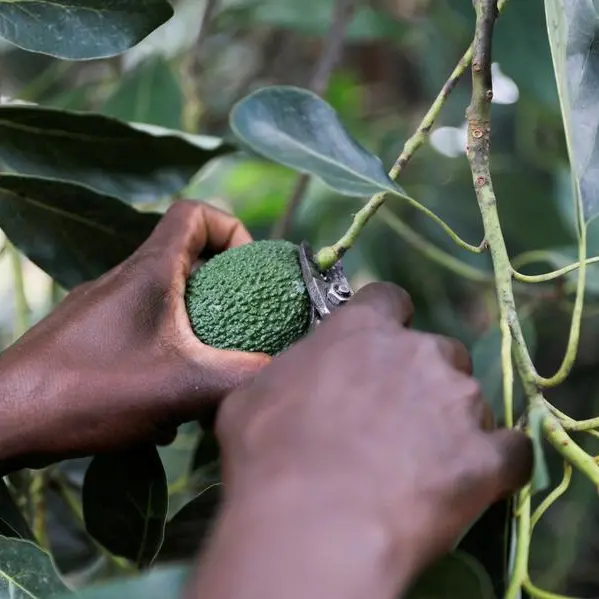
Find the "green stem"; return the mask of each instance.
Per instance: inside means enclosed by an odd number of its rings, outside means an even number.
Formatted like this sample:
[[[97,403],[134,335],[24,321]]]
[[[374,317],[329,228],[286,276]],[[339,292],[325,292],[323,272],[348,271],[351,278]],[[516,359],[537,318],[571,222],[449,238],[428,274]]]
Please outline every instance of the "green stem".
[[[513,342],[507,318],[503,317],[500,320],[500,328],[502,337],[501,348],[502,377],[505,420],[505,425],[508,429],[513,427],[513,391],[514,379],[512,349]]]
[[[14,285],[15,311],[15,322],[13,330],[15,340],[21,337],[29,329],[29,307],[27,301],[22,266],[22,260],[19,252],[12,243],[7,242],[7,248],[9,252],[12,266]]]
[[[566,461],[564,461],[564,475],[560,483],[552,492],[548,494],[532,515],[531,522],[531,534],[537,524],[546,512],[568,489],[571,481],[572,473],[572,466]]]
[[[579,251],[579,272],[569,337],[565,354],[562,363],[557,371],[552,377],[546,378],[535,373],[535,381],[538,386],[545,388],[555,387],[563,382],[569,374],[575,362],[577,356],[580,337],[581,325],[584,308],[584,304],[586,277],[586,257],[587,235],[586,225],[580,228]]]
[[[521,255],[513,262],[514,271],[513,272],[514,278],[525,283],[538,283],[547,282],[561,277],[580,268],[581,262],[573,263],[554,271],[538,275],[526,275],[521,273],[516,269],[525,264],[548,261],[548,256],[546,250],[535,250]],[[595,256],[584,260],[585,267],[586,266],[599,262],[599,256]]]
[[[503,599],[515,599],[519,596],[521,587],[525,582],[528,577],[528,560],[530,545],[530,525],[531,501],[530,486],[523,488],[518,498],[518,525],[517,523],[516,553],[513,570],[508,587]]]
[[[420,123],[415,133],[407,140],[401,153],[388,174],[395,181],[417,151],[424,143],[428,137],[433,126],[447,99],[470,64],[472,59],[473,51],[472,43],[458,63]],[[388,194],[383,192],[373,196],[355,216],[347,232],[336,243],[321,250],[315,255],[315,260],[321,269],[326,270],[342,257],[344,253],[354,245],[361,231],[370,219],[385,202]],[[435,220],[450,236],[460,247],[479,254],[487,248],[484,241],[477,246],[468,243],[463,240],[443,221],[432,212],[411,198],[405,198],[417,208]],[[499,11],[503,9],[508,0],[500,0],[498,6]]]
[[[456,274],[464,278],[474,282],[485,283],[489,283],[493,281],[492,274],[474,267],[456,258],[452,255],[444,251],[413,230],[388,208],[384,206],[378,210],[378,216],[404,240],[412,247],[420,252],[426,257]]]
[[[539,396],[535,405],[542,405],[546,413],[543,419],[543,430],[547,439],[560,455],[585,475],[595,486],[597,491],[599,491],[599,466],[592,456],[588,454],[570,438],[559,419],[549,410],[542,399]]]
[[[39,545],[44,549],[49,550],[50,544],[47,531],[46,512],[46,504],[45,500],[46,494],[46,472],[43,470],[31,472],[31,479],[29,491],[29,496],[32,509],[32,530]]]
[[[571,597],[546,591],[545,591],[537,587],[527,578],[524,582],[523,586],[527,592],[530,596],[536,599],[576,599]]]

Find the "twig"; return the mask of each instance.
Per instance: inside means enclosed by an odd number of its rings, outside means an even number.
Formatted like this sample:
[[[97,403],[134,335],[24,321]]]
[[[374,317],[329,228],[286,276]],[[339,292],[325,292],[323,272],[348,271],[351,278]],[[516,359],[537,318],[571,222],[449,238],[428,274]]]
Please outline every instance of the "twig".
[[[531,494],[530,493],[530,486],[526,486],[521,492],[518,499],[518,525],[516,542],[517,546],[513,570],[508,587],[503,599],[516,599],[519,595],[520,588],[528,577],[528,565],[530,541]]]
[[[539,283],[548,282],[563,276],[580,268],[581,262],[572,263],[557,270],[537,275],[528,275],[518,272],[517,268],[521,268],[521,265],[550,260],[548,254],[545,250],[534,250],[521,255],[513,262],[514,272],[514,278],[522,282],[529,283]],[[599,256],[588,258],[584,261],[585,265],[590,265],[599,262]]]
[[[342,54],[346,29],[354,14],[355,6],[355,0],[335,0],[333,11],[332,24],[326,39],[323,51],[313,73],[308,88],[320,96],[324,94],[328,86],[331,75]],[[302,201],[310,180],[309,174],[301,174],[297,179],[283,215],[275,224],[271,232],[271,238],[281,238],[287,235],[292,225],[294,217]]]
[[[46,472],[43,470],[31,472],[31,478],[29,491],[32,513],[32,530],[39,545],[44,549],[49,550],[50,544],[47,531],[46,512]]]
[[[564,474],[562,480],[558,486],[550,493],[547,496],[537,508],[534,512],[531,519],[531,534],[537,524],[546,512],[568,489],[571,481],[572,473],[572,466],[566,461],[564,461]]]
[[[472,61],[474,41],[461,58],[417,128],[416,132],[407,140],[401,153],[388,174],[395,181],[416,152],[425,142],[447,99]],[[349,229],[340,240],[331,246],[323,248],[316,254],[315,259],[318,265],[324,270],[331,267],[356,241],[362,229],[376,212],[386,201],[388,194],[383,192],[374,195],[354,217]],[[487,248],[484,240],[478,247],[462,242],[460,246],[478,254]],[[498,9],[502,11],[508,0],[499,0]]]

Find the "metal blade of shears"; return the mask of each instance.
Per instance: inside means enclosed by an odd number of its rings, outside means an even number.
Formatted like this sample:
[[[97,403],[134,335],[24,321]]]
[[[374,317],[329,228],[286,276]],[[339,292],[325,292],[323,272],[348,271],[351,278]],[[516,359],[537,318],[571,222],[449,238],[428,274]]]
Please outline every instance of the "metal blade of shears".
[[[303,277],[311,302],[311,325],[317,325],[335,309],[350,299],[353,292],[344,272],[343,267],[340,261],[324,272],[320,270],[314,260],[312,251],[309,245],[305,241],[300,244],[300,263]]]

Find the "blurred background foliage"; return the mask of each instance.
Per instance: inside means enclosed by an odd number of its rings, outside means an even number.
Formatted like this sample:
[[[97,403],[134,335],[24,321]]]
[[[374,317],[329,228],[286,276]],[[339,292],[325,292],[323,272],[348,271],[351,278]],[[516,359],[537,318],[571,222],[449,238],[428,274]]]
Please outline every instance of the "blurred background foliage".
[[[233,104],[252,90],[271,84],[307,85],[320,55],[333,12],[333,0],[178,0],[175,17],[133,49],[116,58],[86,62],[67,62],[23,51],[4,43],[0,47],[1,96],[68,110],[95,111],[124,120],[228,137],[228,114]],[[552,264],[536,263],[523,268],[531,274],[563,265],[576,255],[574,216],[565,144],[541,1],[509,2],[495,33],[492,169],[507,245],[514,258],[528,251],[549,250]],[[472,38],[474,19],[471,0],[363,0],[348,27],[343,57],[331,78],[326,96],[356,139],[391,165]],[[417,327],[458,337],[472,349],[475,370],[489,399],[499,405],[501,390],[497,312],[493,286],[471,280],[434,262],[377,216],[344,261],[356,289],[370,280],[391,280],[405,287],[415,300]],[[469,81],[465,77],[448,101],[431,137],[404,172],[400,182],[410,194],[438,214],[472,244],[481,241],[482,228],[465,153],[465,109],[470,96]],[[599,597],[599,511],[592,486],[575,474],[575,483],[539,525],[533,544],[531,574],[541,587]],[[298,175],[283,167],[238,152],[215,160],[200,172],[182,195],[212,203],[235,213],[257,238],[266,237],[284,212]],[[518,300],[540,373],[551,373],[561,361],[569,327],[573,278],[554,286],[519,291]],[[595,266],[589,268],[589,289],[578,364],[568,382],[552,392],[551,400],[578,419],[599,414],[599,277]],[[338,239],[361,201],[339,196],[312,179],[287,237],[319,246]],[[58,565],[73,580],[94,578],[100,552],[65,516],[69,497],[49,485],[47,500],[49,533]],[[160,450],[171,488],[171,509],[173,514],[191,492],[187,474],[194,459],[197,426],[183,428],[174,446]],[[455,247],[436,225],[408,206],[390,199],[389,207],[411,230],[475,267],[491,272],[488,255],[472,255]],[[23,259],[26,292],[32,323],[47,313],[62,294],[36,266]],[[9,254],[0,257],[0,339],[5,347],[16,335],[14,284]],[[162,560],[194,549],[198,526],[204,526],[205,514],[188,513],[168,532]],[[81,462],[62,464],[59,476],[67,476],[74,494],[80,486]],[[590,230],[589,255],[599,254],[599,228]],[[561,477],[561,463],[549,450],[553,484]],[[195,489],[210,483],[212,474],[204,471]],[[593,440],[577,439],[590,452]]]

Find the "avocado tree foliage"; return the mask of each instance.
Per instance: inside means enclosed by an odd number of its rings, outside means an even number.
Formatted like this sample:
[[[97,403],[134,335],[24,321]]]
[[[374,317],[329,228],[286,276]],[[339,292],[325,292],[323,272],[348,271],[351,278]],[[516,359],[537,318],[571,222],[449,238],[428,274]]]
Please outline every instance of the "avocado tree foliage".
[[[345,35],[353,34],[349,22],[357,3],[339,1],[322,62],[309,89],[291,86],[262,87],[237,103],[230,114],[230,127],[237,141],[157,126],[145,114],[135,123],[100,114],[9,102],[0,104],[0,224],[13,259],[20,335],[29,325],[21,279],[19,251],[46,272],[63,291],[99,276],[134,252],[155,225],[164,206],[213,160],[242,149],[301,173],[289,210],[297,210],[309,178],[314,176],[339,195],[365,199],[360,209],[346,217],[346,231],[320,248],[315,258],[323,269],[352,250],[375,217],[386,221],[407,243],[452,274],[495,288],[498,308],[498,342],[502,395],[497,417],[508,427],[521,427],[532,437],[535,450],[534,480],[500,513],[508,533],[495,540],[500,567],[493,569],[463,544],[424,574],[412,590],[413,599],[445,597],[448,588],[459,598],[563,597],[537,587],[528,570],[533,530],[548,510],[568,489],[574,471],[596,490],[599,486],[599,462],[575,439],[575,435],[599,436],[599,418],[579,420],[551,404],[546,392],[566,380],[577,357],[583,315],[587,266],[599,259],[587,256],[587,230],[599,212],[599,161],[595,142],[599,126],[599,57],[594,51],[599,30],[599,16],[592,0],[544,0],[546,24],[569,158],[578,252],[570,263],[561,256],[533,253],[512,259],[498,212],[502,199],[493,186],[493,39],[504,12],[512,9],[507,0],[475,0],[473,41],[447,80],[388,172],[382,160],[353,138],[338,112],[321,97]],[[171,565],[177,531],[192,517],[207,530],[219,504],[218,448],[213,437],[193,424],[183,427],[170,454],[153,447],[116,456],[92,458],[78,487],[64,469],[16,473],[0,483],[0,597],[140,597],[177,597],[187,577],[186,564]],[[76,3],[59,0],[0,0],[0,37],[25,50],[71,61],[98,59],[122,54],[172,17],[173,9],[166,0],[82,0]],[[457,84],[469,74],[472,97],[467,108],[467,157],[484,239],[467,241],[401,182],[414,156],[424,145]],[[520,290],[536,285],[545,288],[565,277],[575,282],[570,332],[561,365],[552,376],[541,376],[534,363],[528,319],[518,304]],[[101,559],[105,572],[97,578],[115,580],[88,588],[64,577],[52,558],[45,522],[46,492],[61,498]],[[388,208],[395,201],[425,216],[463,250],[492,260],[492,271],[460,258],[422,236]],[[563,480],[552,488],[544,454],[548,445],[563,462]],[[528,275],[531,263],[556,263],[560,269]]]

